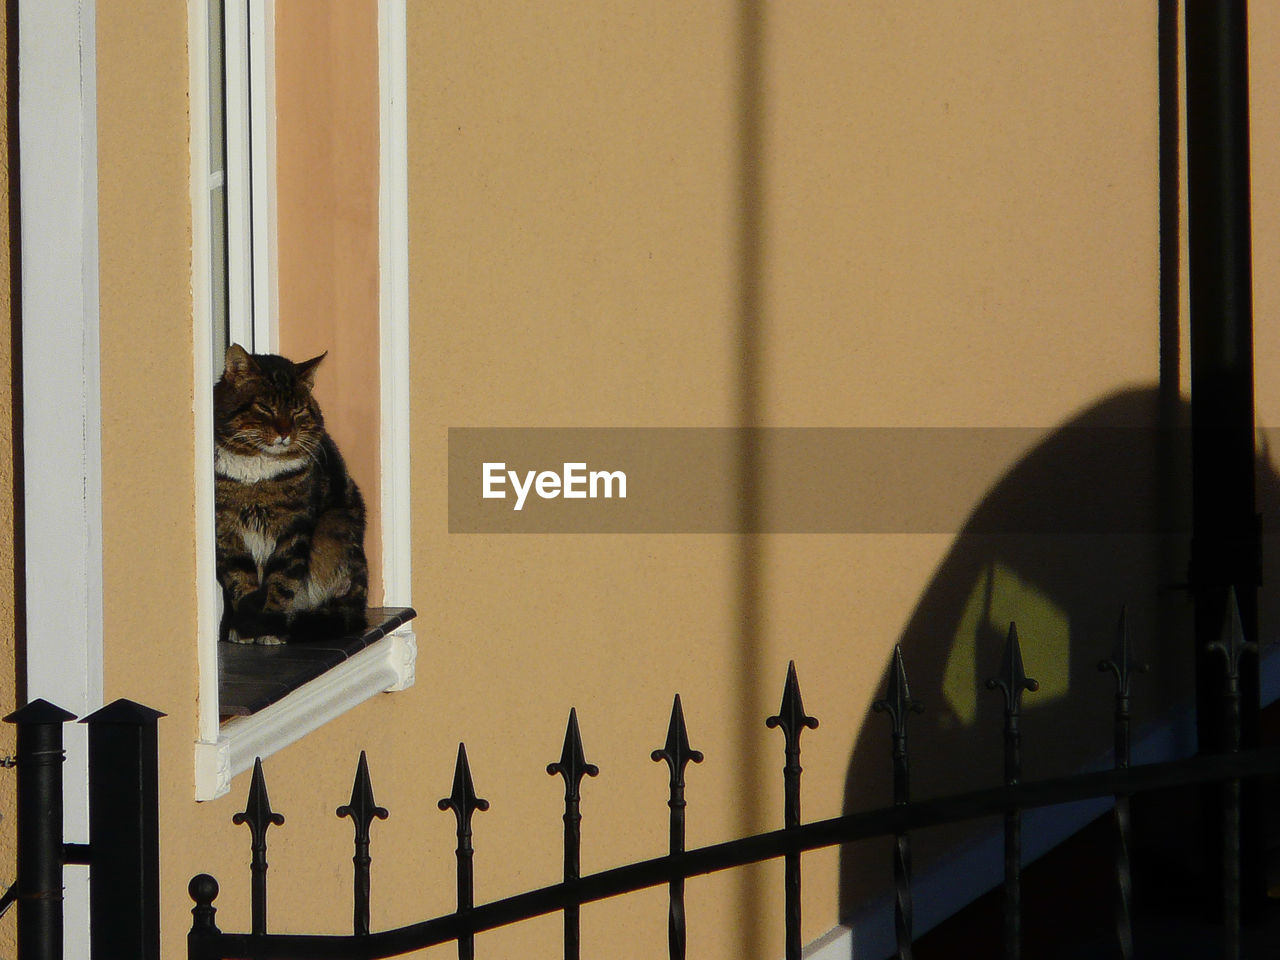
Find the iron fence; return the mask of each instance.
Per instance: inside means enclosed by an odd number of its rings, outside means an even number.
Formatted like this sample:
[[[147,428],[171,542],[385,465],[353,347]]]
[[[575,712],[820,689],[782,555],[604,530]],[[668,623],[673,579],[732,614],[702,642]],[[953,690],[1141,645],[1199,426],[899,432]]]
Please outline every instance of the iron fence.
[[[1213,646],[1227,667],[1222,703],[1232,736],[1228,751],[1165,763],[1130,766],[1130,682],[1138,671],[1123,618],[1114,650],[1098,667],[1114,675],[1114,768],[1027,783],[1021,777],[1021,696],[1038,688],[1024,670],[1017,629],[1010,624],[1000,674],[987,683],[1004,701],[1004,780],[991,788],[920,800],[910,798],[907,723],[923,707],[911,696],[902,650],[895,647],[885,694],[873,707],[889,716],[894,802],[884,808],[807,823],[801,817],[800,735],[819,723],[805,712],[794,662],[788,669],[780,710],[765,723],[783,731],[785,820],[781,829],[686,851],[685,847],[685,770],[704,756],[691,746],[679,695],[674,700],[664,746],[650,755],[668,767],[669,851],[661,856],[581,877],[581,781],[600,772],[585,757],[576,712],[571,710],[560,757],[546,772],[564,779],[563,881],[479,906],[474,903],[473,817],[490,806],[476,791],[465,747],[459,744],[451,793],[437,805],[456,817],[456,908],[444,915],[391,930],[370,931],[371,824],[389,813],[375,802],[366,756],[361,752],[350,799],[336,814],[353,822],[352,934],[318,935],[273,933],[268,930],[267,833],[285,819],[271,807],[261,760],[255,764],[245,809],[232,819],[250,830],[251,917],[248,932],[222,932],[216,925],[217,880],[204,873],[190,880],[193,922],[188,937],[189,960],[376,960],[454,941],[463,960],[474,957],[476,934],[538,916],[561,912],[565,958],[579,957],[579,916],[584,905],[646,888],[668,887],[668,956],[683,959],[686,947],[685,881],[691,878],[776,858],[784,862],[785,957],[799,959],[803,852],[885,836],[891,838],[896,958],[910,960],[913,948],[911,834],[921,829],[989,817],[1004,819],[1004,957],[1019,958],[1021,950],[1022,815],[1028,809],[1114,797],[1114,941],[1121,958],[1135,955],[1129,798],[1138,793],[1192,784],[1220,784],[1223,794],[1221,833],[1224,957],[1240,956],[1240,783],[1244,779],[1280,772],[1280,748],[1239,751],[1239,661],[1257,647],[1245,641],[1231,601],[1221,641]],[[19,878],[16,885],[19,960],[61,960],[61,872],[67,863],[91,864],[91,951],[95,960],[124,957],[159,960],[156,711],[122,700],[83,720],[90,726],[90,841],[86,846],[62,842],[62,725],[73,716],[40,700],[7,718],[18,725]]]
[[[585,904],[665,884],[668,890],[668,951],[673,960],[685,957],[686,931],[684,888],[686,879],[772,859],[784,861],[785,957],[801,958],[801,855],[806,851],[878,837],[892,837],[895,928],[899,960],[913,957],[911,832],[925,828],[995,816],[1004,821],[1004,957],[1014,960],[1021,956],[1022,813],[1029,809],[1105,797],[1115,797],[1114,938],[1120,957],[1134,957],[1129,798],[1136,793],[1191,784],[1223,784],[1223,945],[1225,957],[1239,957],[1240,905],[1240,781],[1280,770],[1280,748],[1239,752],[1238,670],[1241,656],[1257,648],[1245,642],[1231,602],[1229,619],[1217,649],[1227,666],[1224,702],[1234,734],[1228,752],[1136,767],[1130,765],[1130,687],[1133,676],[1145,668],[1135,662],[1124,617],[1113,652],[1098,667],[1115,676],[1115,760],[1113,769],[1033,782],[1021,781],[1021,696],[1039,686],[1025,674],[1016,626],[1010,624],[1000,674],[986,683],[1004,699],[1004,783],[993,788],[925,800],[910,799],[907,719],[923,707],[911,697],[901,648],[894,651],[886,695],[873,706],[891,719],[894,804],[882,809],[804,824],[800,815],[800,735],[819,721],[805,713],[794,663],[789,666],[780,711],[765,722],[784,735],[784,824],[780,830],[685,851],[685,767],[704,758],[690,744],[679,696],[674,701],[665,746],[651,755],[669,766],[670,849],[667,855],[581,877],[579,871],[581,781],[599,771],[585,759],[576,713],[571,711],[560,761],[548,766],[548,772],[565,778],[564,881],[480,906],[474,905],[472,815],[489,807],[476,793],[464,745],[459,745],[452,792],[438,806],[457,816],[457,907],[452,913],[377,934],[369,932],[369,822],[387,811],[375,805],[362,754],[350,805],[337,811],[356,820],[353,934],[341,936],[269,933],[265,924],[267,886],[258,865],[265,862],[265,829],[282,819],[268,806],[261,765],[256,766],[247,810],[235,818],[251,827],[253,838],[252,930],[248,933],[222,933],[215,925],[216,880],[200,874],[189,885],[195,905],[189,940],[189,960],[324,960],[328,958],[385,958],[456,941],[460,959],[473,958],[477,933],[558,911],[564,915],[564,957],[579,957],[579,913]]]
[[[63,820],[63,725],[76,716],[39,698],[4,719],[17,725],[17,880],[5,897],[17,902],[17,947],[19,960],[63,960],[63,869],[68,863],[90,867],[90,949],[95,960],[126,957],[141,960],[160,960],[157,719],[165,715],[128,700],[118,700],[81,720],[88,728],[89,808],[89,844],[64,843]]]

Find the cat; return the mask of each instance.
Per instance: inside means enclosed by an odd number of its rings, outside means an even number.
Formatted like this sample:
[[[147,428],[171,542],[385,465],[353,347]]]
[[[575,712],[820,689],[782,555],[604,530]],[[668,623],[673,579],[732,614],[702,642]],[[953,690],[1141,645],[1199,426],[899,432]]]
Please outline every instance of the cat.
[[[272,354],[251,354],[235,343],[226,350],[224,373],[214,387],[216,570],[225,603],[220,638],[239,643],[277,644],[292,640],[330,639],[358,632],[365,628],[369,569],[364,551],[365,507],[359,490],[328,433],[312,391],[316,369],[326,353],[299,364]]]

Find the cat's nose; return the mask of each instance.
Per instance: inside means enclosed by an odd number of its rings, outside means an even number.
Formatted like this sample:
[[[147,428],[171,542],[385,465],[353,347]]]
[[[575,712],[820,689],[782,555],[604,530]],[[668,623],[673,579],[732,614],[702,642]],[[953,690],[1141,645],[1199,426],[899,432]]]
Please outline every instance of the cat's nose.
[[[287,445],[291,442],[293,433],[293,427],[291,423],[285,422],[275,422],[274,427],[277,436],[273,442],[277,444]]]

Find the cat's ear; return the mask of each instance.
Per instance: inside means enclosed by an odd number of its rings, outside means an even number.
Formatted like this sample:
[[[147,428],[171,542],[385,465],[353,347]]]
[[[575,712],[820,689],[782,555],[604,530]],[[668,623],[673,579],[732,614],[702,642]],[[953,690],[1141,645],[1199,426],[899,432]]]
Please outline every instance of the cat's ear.
[[[327,355],[327,351],[318,356],[302,362],[294,364],[295,372],[297,377],[300,382],[310,389],[314,386],[314,381],[315,371],[319,364]]]
[[[224,376],[228,381],[234,381],[242,379],[250,373],[257,370],[251,356],[244,348],[237,344],[231,344],[227,349],[225,357]]]

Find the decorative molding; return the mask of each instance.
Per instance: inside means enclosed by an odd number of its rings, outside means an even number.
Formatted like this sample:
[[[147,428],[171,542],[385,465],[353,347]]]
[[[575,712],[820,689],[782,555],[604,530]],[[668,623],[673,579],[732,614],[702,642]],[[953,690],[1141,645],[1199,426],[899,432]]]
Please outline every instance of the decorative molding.
[[[406,628],[401,632],[393,633],[390,638],[394,640],[394,655],[397,659],[399,674],[399,679],[396,685],[388,688],[388,692],[402,691],[413,686],[416,680],[416,660],[417,652],[416,637],[411,629]]]
[[[210,800],[227,793],[232,777],[251,768],[255,759],[275,753],[378,693],[405,690],[414,683],[417,639],[407,624],[256,714],[231,720],[221,726],[216,740],[196,743],[196,800]]]

